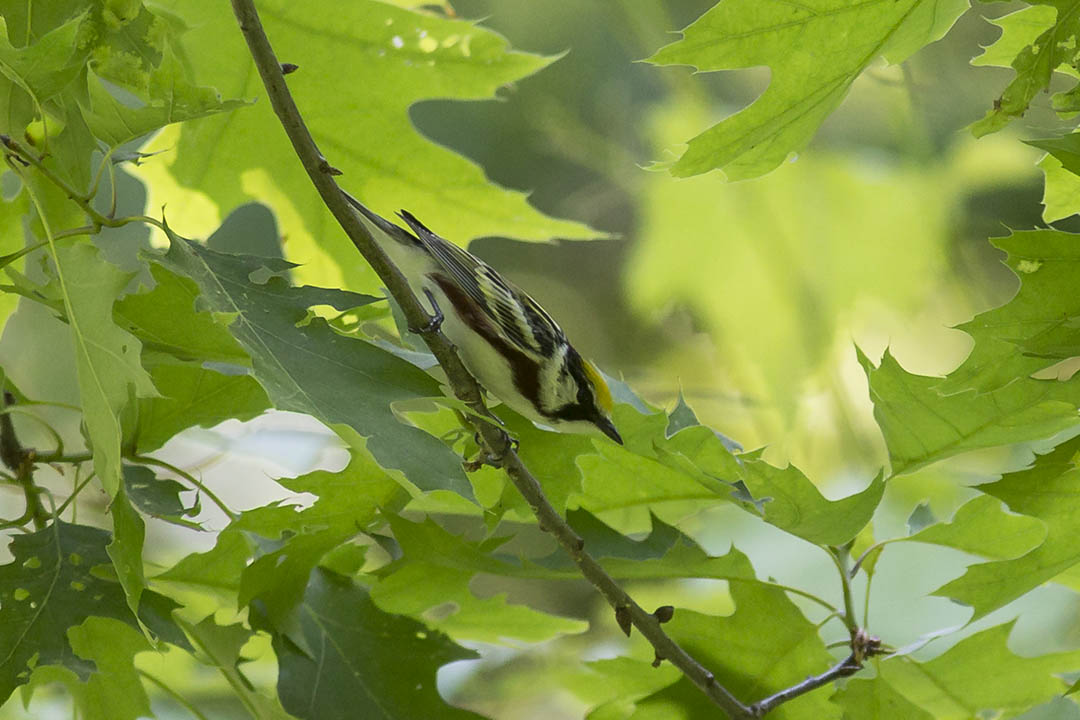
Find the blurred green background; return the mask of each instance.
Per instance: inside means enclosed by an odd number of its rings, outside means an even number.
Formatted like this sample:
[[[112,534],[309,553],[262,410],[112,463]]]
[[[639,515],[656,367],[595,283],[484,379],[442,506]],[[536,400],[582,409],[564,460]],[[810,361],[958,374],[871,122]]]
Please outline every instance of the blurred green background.
[[[1019,142],[1062,128],[1042,95],[1022,123],[976,142],[964,127],[983,115],[1012,73],[969,64],[999,33],[987,20],[1024,6],[1019,3],[976,4],[945,37],[898,68],[877,64],[863,75],[805,152],[761,179],[729,184],[716,173],[683,180],[644,167],[678,150],[678,144],[752,101],[769,82],[768,68],[694,75],[689,68],[657,68],[641,62],[712,5],[708,0],[583,0],[544,4],[529,0],[455,0],[454,10],[506,35],[516,49],[566,56],[489,102],[428,101],[412,107],[411,118],[426,136],[477,161],[495,183],[532,193],[532,203],[549,215],[583,221],[610,238],[584,242],[521,243],[501,238],[477,238],[469,248],[530,292],[558,319],[578,348],[653,403],[671,410],[681,391],[700,419],[750,449],[764,446],[771,463],[794,462],[832,498],[861,489],[887,460],[854,346],[876,360],[887,345],[908,371],[943,375],[965,358],[971,340],[950,327],[1010,298],[1017,283],[986,238],[1042,225],[1040,152]],[[190,432],[167,447],[166,458],[229,481],[225,499],[246,508],[286,494],[268,478],[344,464],[336,444],[309,423],[277,413],[274,420]],[[500,718],[580,718],[582,698],[547,688],[565,683],[559,657],[607,657],[627,643],[603,628],[525,649],[484,647],[485,660],[448,666],[439,676],[443,692],[453,701]],[[902,544],[886,550],[874,586],[870,628],[896,647],[966,620],[970,610],[926,594],[960,573],[972,557],[944,548]],[[719,555],[733,540],[753,561],[759,574],[836,600],[838,587],[829,558],[730,506],[708,510],[678,504],[656,509]],[[877,539],[905,534],[908,515],[923,502],[936,517],[947,517],[1004,463],[1019,467],[1030,457],[1019,450],[1011,456],[970,454],[892,481],[873,527]],[[1070,592],[1047,586],[979,622],[972,630],[1021,615],[1013,646],[1019,652],[1045,652],[1080,644],[1080,609]],[[590,587],[582,583],[486,582],[481,577],[473,589],[575,617],[599,617],[608,611]],[[642,604],[673,604],[721,613],[731,604],[722,582],[630,586]],[[33,365],[19,334],[50,332],[48,319],[19,312],[5,330],[0,365]],[[170,561],[212,540],[171,530],[147,541],[149,560]],[[193,689],[204,683],[207,703],[220,691],[196,670],[173,670],[173,682]],[[623,529],[647,530],[647,514],[603,517]],[[1031,720],[1079,716],[1068,701],[1030,715]],[[36,705],[33,717],[71,717],[66,704]],[[211,717],[245,717],[234,703],[224,699]],[[145,203],[143,188],[133,180],[125,193],[129,204]],[[185,716],[165,699],[160,717]],[[27,717],[10,702],[0,718]],[[958,636],[923,651],[937,655]],[[551,540],[535,534],[536,555]],[[273,675],[254,669],[256,680],[272,683]],[[1054,226],[1077,231],[1075,218]],[[453,228],[432,228],[454,239]]]

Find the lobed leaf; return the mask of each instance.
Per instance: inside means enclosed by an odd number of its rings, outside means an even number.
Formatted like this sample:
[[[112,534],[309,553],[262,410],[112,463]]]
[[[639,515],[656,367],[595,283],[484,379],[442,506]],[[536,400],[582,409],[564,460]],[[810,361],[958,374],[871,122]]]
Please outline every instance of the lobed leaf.
[[[0,704],[7,700],[14,689],[29,680],[31,666],[62,665],[84,680],[96,669],[93,662],[75,653],[67,634],[68,629],[82,623],[91,616],[113,618],[138,628],[140,622],[162,639],[182,647],[190,647],[185,637],[173,623],[171,612],[177,606],[169,599],[149,590],[142,592],[137,619],[126,602],[124,590],[118,582],[105,579],[92,570],[111,563],[105,548],[111,536],[104,530],[59,521],[37,532],[13,536],[9,549],[13,561],[0,567]]]
[[[1031,468],[1004,475],[999,481],[978,486],[979,491],[1005,502],[1012,511],[1041,521],[1045,527],[1046,539],[1037,547],[1018,557],[969,566],[964,575],[939,588],[934,594],[947,597],[974,608],[973,620],[981,617],[1039,586],[1080,562],[1080,552],[1075,543],[1076,534],[1080,531],[1080,468],[1077,464],[1077,454],[1080,450],[1080,438],[1073,438],[1045,455],[1038,456]]]
[[[435,717],[451,720],[482,717],[447,704],[439,696],[435,683],[436,669],[447,663],[479,656],[451,642],[446,636],[408,618],[386,614],[377,608],[364,589],[353,582],[320,568],[312,574],[301,607],[301,627],[306,645],[314,650],[311,657],[269,627],[279,664],[278,693],[285,710],[303,720],[331,720],[361,717],[373,720],[392,720],[405,717]]]
[[[970,391],[943,397],[937,390],[940,379],[907,373],[887,350],[876,369],[860,350],[857,355],[868,377],[875,417],[884,435],[894,476],[909,472],[965,451],[1041,439],[1077,425],[1080,420],[1076,409],[1080,403],[1080,380],[1067,381],[1021,379],[991,392],[976,394]]]
[[[289,86],[312,134],[331,164],[343,172],[346,187],[383,215],[406,207],[433,229],[460,244],[479,236],[508,236],[526,239],[595,237],[585,225],[548,218],[528,204],[525,194],[493,185],[478,166],[419,135],[409,120],[409,106],[428,98],[487,99],[503,87],[541,69],[553,59],[514,51],[502,37],[469,21],[398,8],[373,0],[344,3],[298,5],[287,0],[260,2],[260,16],[279,59],[301,66],[289,79]],[[298,274],[304,281],[371,289],[375,280],[342,233],[326,232],[332,221],[296,159],[268,103],[260,100],[253,107],[225,116],[202,119],[161,135],[148,149],[177,149],[166,165],[158,161],[139,170],[155,186],[175,188],[168,196],[171,208],[208,200],[222,213],[256,198],[274,206],[292,258],[304,260]],[[182,43],[198,82],[217,86],[238,97],[262,97],[264,90],[228,5],[210,0],[170,0],[156,5],[181,18],[189,28]]]
[[[682,38],[660,49],[648,61],[657,65],[690,65],[701,71],[727,70],[766,65],[772,70],[769,87],[755,102],[690,140],[684,153],[670,167],[672,174],[682,178],[720,168],[730,180],[757,177],[778,167],[790,154],[806,147],[826,117],[838,106],[857,77],[881,55],[892,63],[900,63],[923,46],[940,39],[968,6],[968,0],[890,0],[852,3],[845,0],[817,0],[807,3],[793,3],[782,0],[723,0],[682,31]]]

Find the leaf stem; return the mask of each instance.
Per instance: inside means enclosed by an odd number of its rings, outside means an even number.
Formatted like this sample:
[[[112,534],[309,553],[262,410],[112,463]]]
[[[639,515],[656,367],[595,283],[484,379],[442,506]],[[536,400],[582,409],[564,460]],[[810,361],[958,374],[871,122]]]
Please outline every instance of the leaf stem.
[[[0,143],[12,154],[35,168],[48,180],[64,192],[66,196],[78,205],[83,212],[92,222],[89,232],[63,231],[70,234],[94,234],[102,227],[121,227],[132,222],[144,222],[155,226],[164,231],[166,227],[163,222],[149,216],[142,215],[128,216],[120,218],[113,217],[115,210],[115,197],[109,214],[102,214],[93,207],[92,202],[93,194],[82,194],[48,168],[41,158],[12,138],[6,135],[0,135]],[[46,228],[50,246],[59,236],[50,234]],[[44,225],[45,220],[38,202],[34,202]],[[95,181],[94,192],[98,189]],[[78,227],[78,231],[84,230]]]
[[[184,708],[194,717],[198,720],[209,720],[209,718],[204,714],[191,702],[174,689],[158,678],[142,669],[137,669],[139,675],[163,691]]]
[[[850,545],[840,547],[830,546],[827,551],[836,566],[840,576],[842,588],[844,607],[843,621],[849,630],[853,633],[859,628],[854,608],[853,593],[852,594],[850,571],[848,567],[848,561]]]

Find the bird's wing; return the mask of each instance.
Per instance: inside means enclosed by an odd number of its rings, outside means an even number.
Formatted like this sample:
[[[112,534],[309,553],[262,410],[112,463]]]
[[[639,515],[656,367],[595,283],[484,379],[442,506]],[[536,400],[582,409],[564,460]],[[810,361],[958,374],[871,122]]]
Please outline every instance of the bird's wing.
[[[504,279],[492,268],[465,250],[443,239],[431,231],[407,211],[400,211],[400,215],[443,269],[494,322],[504,336],[518,348],[535,355],[549,356],[556,343],[564,340],[563,332],[544,310],[525,293]]]

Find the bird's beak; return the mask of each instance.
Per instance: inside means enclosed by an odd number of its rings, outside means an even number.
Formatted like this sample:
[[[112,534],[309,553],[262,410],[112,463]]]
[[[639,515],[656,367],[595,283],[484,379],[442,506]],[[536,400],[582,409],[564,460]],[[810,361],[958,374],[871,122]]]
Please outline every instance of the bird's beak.
[[[608,437],[618,444],[622,445],[623,441],[619,433],[610,419],[602,417],[595,421],[596,426]]]

